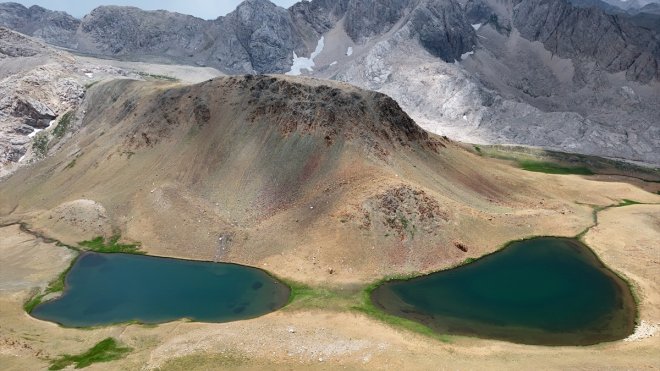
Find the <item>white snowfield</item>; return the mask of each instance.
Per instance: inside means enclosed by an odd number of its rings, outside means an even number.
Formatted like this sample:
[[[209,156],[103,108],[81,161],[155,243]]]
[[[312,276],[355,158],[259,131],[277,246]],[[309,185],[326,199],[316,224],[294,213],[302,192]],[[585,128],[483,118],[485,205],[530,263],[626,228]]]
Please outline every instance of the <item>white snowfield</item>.
[[[324,47],[324,36],[321,36],[317,44],[315,51],[311,53],[310,58],[302,57],[298,57],[294,50],[293,55],[293,64],[289,72],[284,73],[287,75],[291,75],[296,76],[301,74],[303,70],[307,70],[310,72],[312,72],[315,65],[314,59],[321,53]]]

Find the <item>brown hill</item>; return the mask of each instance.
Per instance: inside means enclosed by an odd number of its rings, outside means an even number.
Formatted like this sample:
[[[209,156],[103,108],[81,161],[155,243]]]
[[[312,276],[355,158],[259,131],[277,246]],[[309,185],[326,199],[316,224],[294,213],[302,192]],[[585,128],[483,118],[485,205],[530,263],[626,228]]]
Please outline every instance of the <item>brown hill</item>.
[[[433,137],[418,127],[390,97],[340,83],[303,78],[261,76],[222,77],[192,86],[123,80],[97,84],[89,92],[79,114],[85,113],[78,133],[51,156],[38,164],[22,169],[0,185],[0,222],[25,221],[34,229],[72,244],[100,235],[120,232],[125,240],[140,241],[150,254],[210,260],[230,261],[264,267],[277,274],[307,281],[350,281],[372,279],[388,274],[439,269],[492,250],[507,240],[537,234],[575,235],[590,222],[590,208],[572,202],[610,203],[596,192],[584,195],[579,178],[566,189],[560,179],[520,171],[473,154],[444,139]]]

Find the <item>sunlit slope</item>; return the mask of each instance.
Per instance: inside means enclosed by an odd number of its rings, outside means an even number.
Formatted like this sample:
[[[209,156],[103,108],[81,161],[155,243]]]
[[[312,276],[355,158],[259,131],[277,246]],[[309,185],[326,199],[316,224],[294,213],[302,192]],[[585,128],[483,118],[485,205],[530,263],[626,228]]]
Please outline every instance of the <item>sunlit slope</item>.
[[[91,89],[82,108],[85,114],[80,131],[53,156],[24,169],[0,184],[0,214],[3,222],[24,221],[33,228],[72,244],[95,236],[121,233],[124,238],[141,242],[148,253],[197,259],[231,261],[266,267],[280,275],[306,279],[349,280],[399,272],[424,271],[455,264],[486,251],[510,239],[537,234],[576,235],[590,220],[590,208],[573,203],[575,196],[582,201],[607,202],[598,192],[580,196],[580,186],[558,187],[559,177],[537,181],[542,175],[522,172],[470,153],[447,140],[431,136],[416,125],[390,97],[339,83],[301,78],[263,76],[222,77],[192,86],[123,80],[100,84]]]

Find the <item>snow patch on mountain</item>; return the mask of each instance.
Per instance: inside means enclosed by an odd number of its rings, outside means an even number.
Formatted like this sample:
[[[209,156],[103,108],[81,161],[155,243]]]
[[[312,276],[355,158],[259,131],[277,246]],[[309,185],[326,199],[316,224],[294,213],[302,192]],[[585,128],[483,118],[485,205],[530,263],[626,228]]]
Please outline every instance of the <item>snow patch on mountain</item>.
[[[461,60],[464,60],[469,56],[474,54],[474,51],[469,51],[467,52],[462,54],[461,56]]]
[[[289,72],[286,72],[286,75],[292,75],[294,76],[301,75],[302,70],[307,70],[310,72],[312,72],[315,65],[314,59],[321,53],[325,45],[324,37],[322,35],[317,44],[315,51],[311,53],[310,58],[304,57],[298,57],[294,50],[293,55],[293,64]]]

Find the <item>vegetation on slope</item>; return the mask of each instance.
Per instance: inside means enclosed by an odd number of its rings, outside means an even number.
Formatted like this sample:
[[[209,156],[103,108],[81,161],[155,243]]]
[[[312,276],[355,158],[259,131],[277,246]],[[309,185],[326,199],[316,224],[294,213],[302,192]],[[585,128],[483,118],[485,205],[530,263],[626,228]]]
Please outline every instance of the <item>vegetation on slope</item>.
[[[546,173],[551,174],[565,174],[588,175],[594,175],[595,173],[590,169],[584,166],[564,166],[557,163],[544,161],[526,160],[521,160],[517,162],[521,169],[529,171]]]
[[[66,112],[61,118],[58,123],[58,124],[53,131],[53,135],[57,138],[62,138],[66,133],[69,129],[72,121],[73,116],[73,112]]]
[[[49,146],[49,141],[48,134],[44,132],[39,132],[41,133],[36,134],[33,140],[32,146],[35,154],[39,157],[45,157],[48,151]]]
[[[58,359],[53,361],[48,370],[60,370],[71,365],[75,365],[74,368],[84,368],[94,363],[107,362],[123,358],[132,350],[132,348],[119,346],[116,340],[112,338],[106,338],[84,353],[77,355],[63,355]]]
[[[518,167],[528,171],[540,172],[554,174],[601,175],[617,175],[635,178],[646,182],[655,183],[660,182],[660,170],[656,168],[645,167],[627,162],[593,156],[524,147],[516,147],[497,145],[486,145],[478,146],[474,145],[471,149],[474,153],[480,156],[505,160],[514,162]]]

